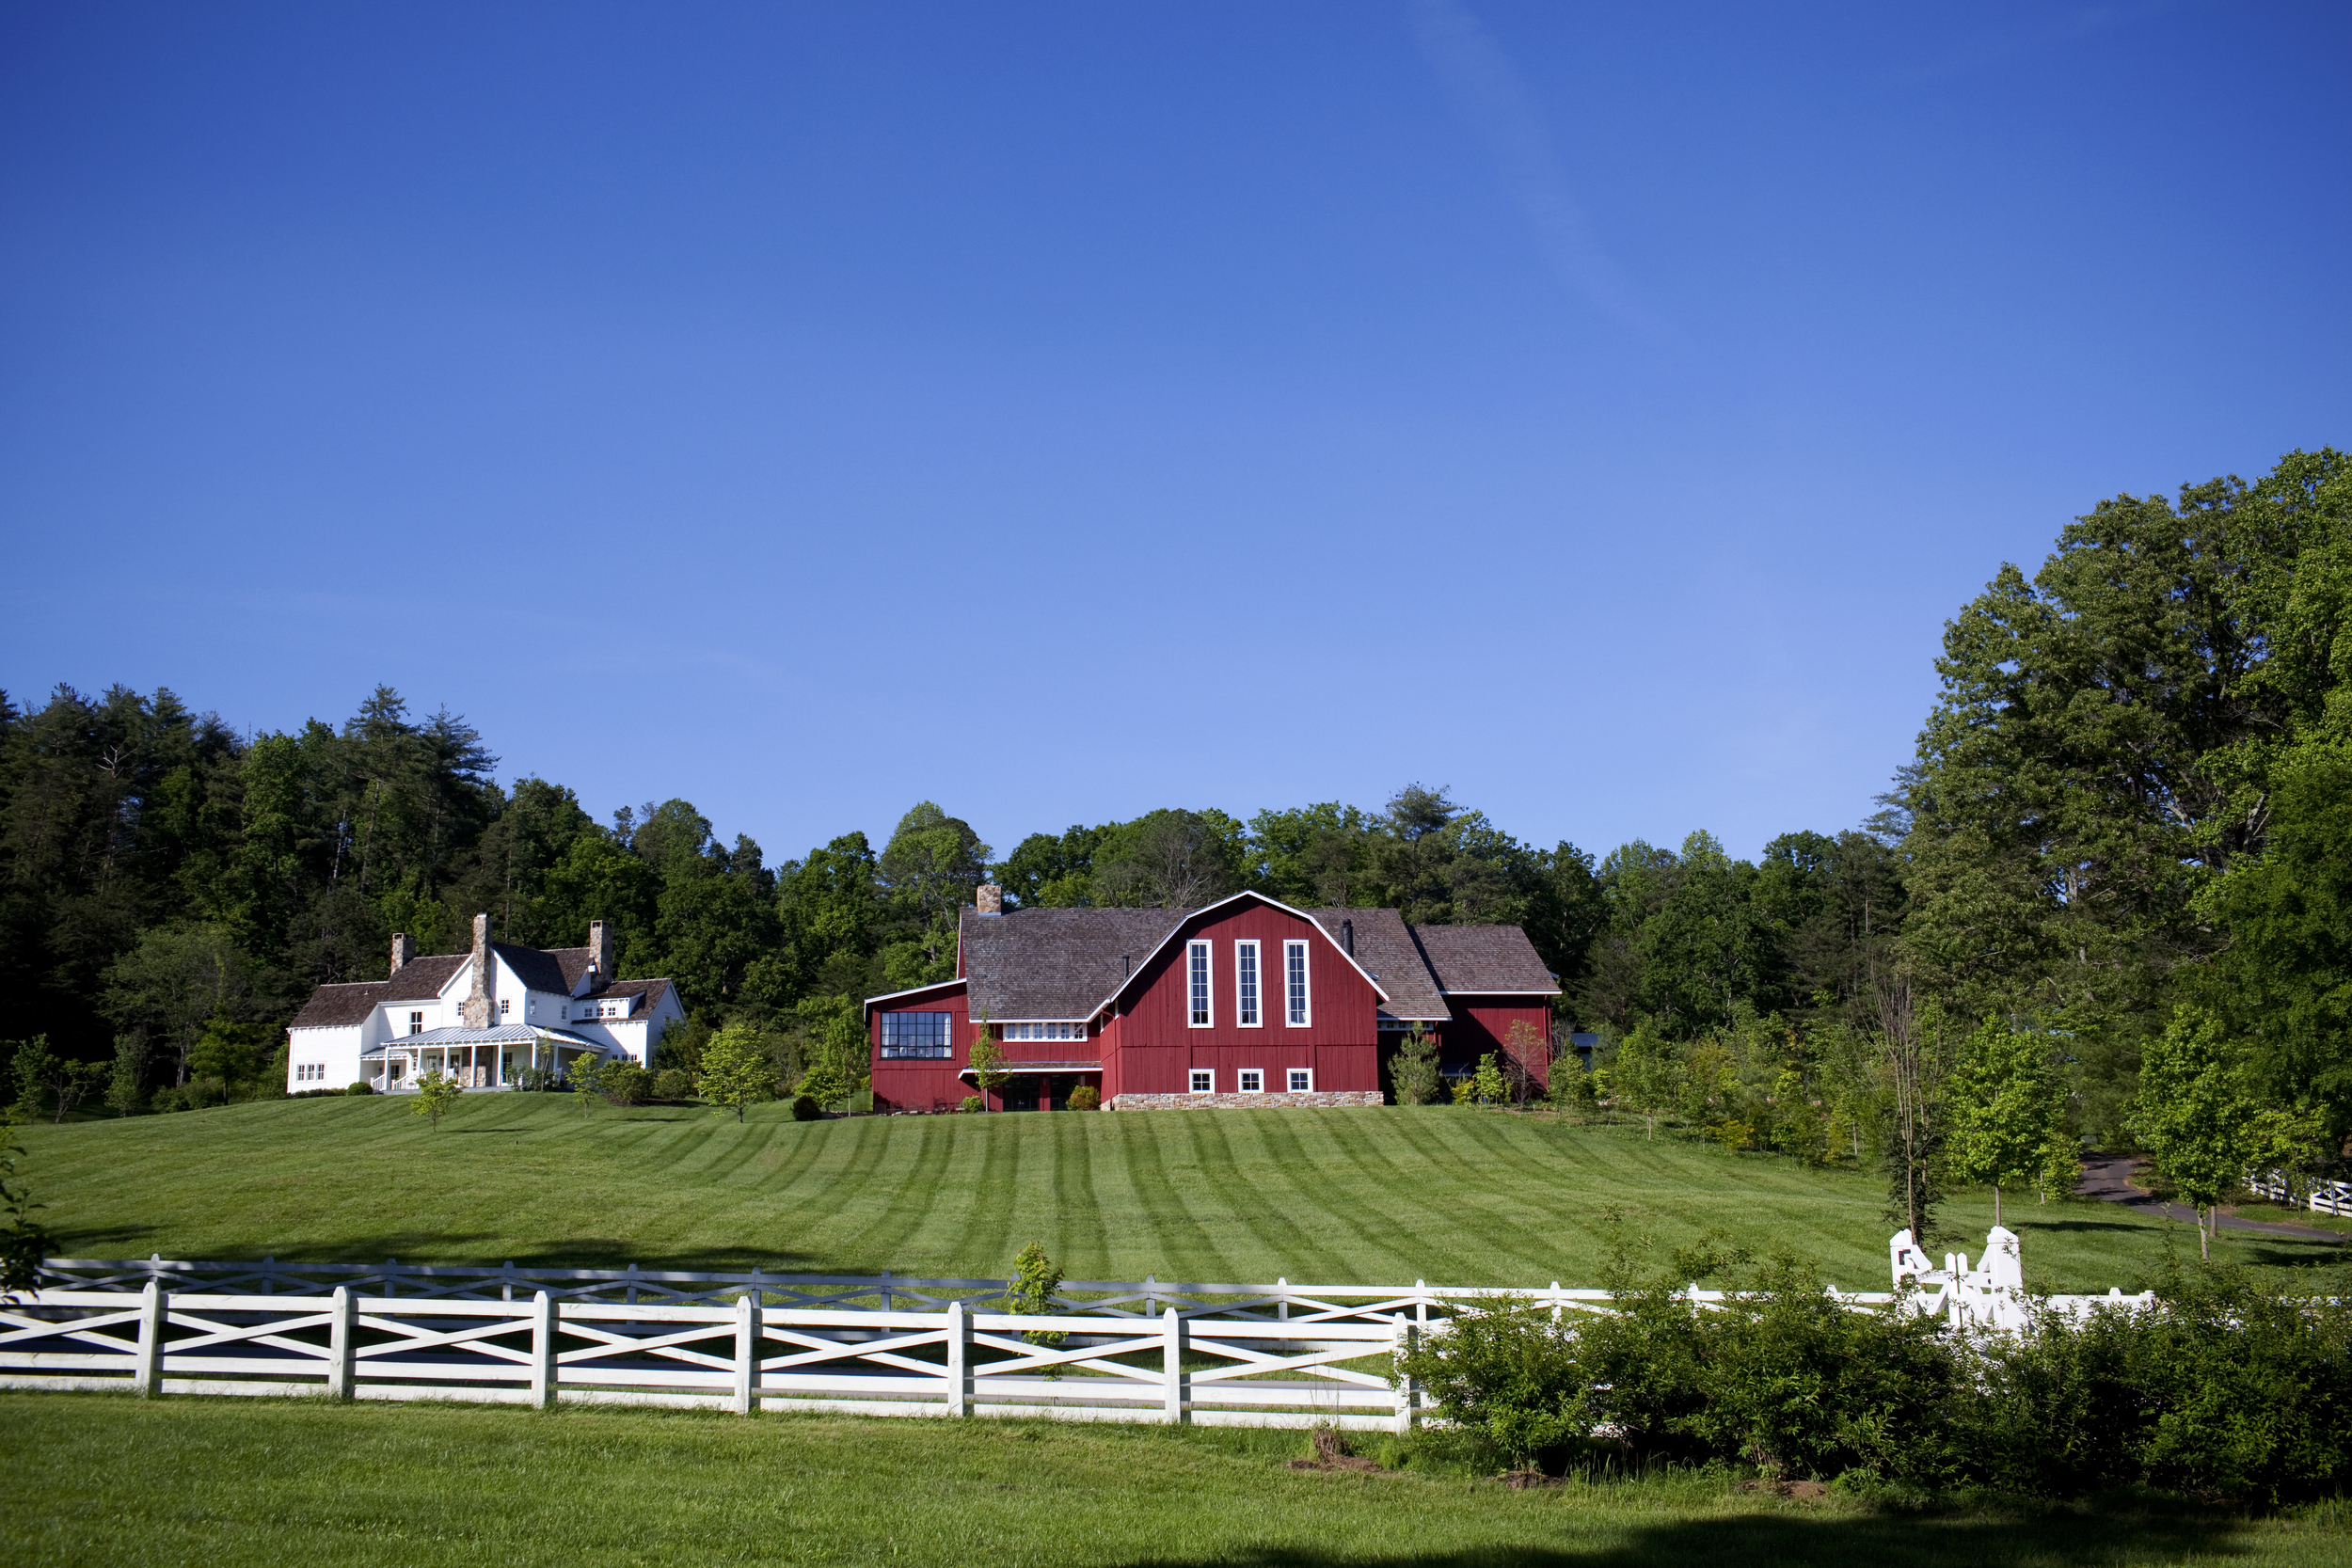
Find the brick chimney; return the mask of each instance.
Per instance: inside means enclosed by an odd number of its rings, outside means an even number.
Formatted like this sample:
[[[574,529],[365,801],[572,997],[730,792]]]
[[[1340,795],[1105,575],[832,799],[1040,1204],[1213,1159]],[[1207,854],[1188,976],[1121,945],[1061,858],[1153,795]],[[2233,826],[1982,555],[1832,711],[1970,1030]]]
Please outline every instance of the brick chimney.
[[[591,921],[587,944],[591,964],[598,974],[599,983],[609,984],[615,976],[613,932],[606,922],[601,919]]]
[[[462,1011],[465,1028],[485,1029],[492,1027],[495,991],[490,947],[490,917],[485,913],[477,913],[473,922],[472,963],[470,990]]]
[[[414,944],[410,936],[405,933],[395,933],[391,938],[389,975],[395,976],[414,957]]]
[[[1003,911],[1003,891],[1001,885],[993,883],[983,883],[977,889],[977,909],[979,915],[990,916],[1001,915]]]

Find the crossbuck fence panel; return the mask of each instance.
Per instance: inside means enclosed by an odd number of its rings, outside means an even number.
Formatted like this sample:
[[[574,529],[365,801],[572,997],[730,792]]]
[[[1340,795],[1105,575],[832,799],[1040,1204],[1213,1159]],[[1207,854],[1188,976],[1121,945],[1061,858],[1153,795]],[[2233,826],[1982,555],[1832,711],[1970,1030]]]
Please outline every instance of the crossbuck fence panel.
[[[1607,1291],[1561,1288],[1316,1286],[1079,1281],[1067,1283],[1045,1313],[1012,1313],[1007,1280],[461,1266],[193,1262],[52,1259],[43,1288],[0,1305],[0,1386],[223,1395],[310,1394],[342,1399],[632,1403],[882,1415],[1052,1416],[1063,1418],[1406,1430],[1422,1414],[1421,1390],[1392,1375],[1395,1354],[1465,1308],[1515,1295],[1564,1314],[1612,1311]],[[1963,1325],[1993,1306],[1959,1274],[1931,1292],[1833,1292],[1849,1310],[1926,1310]],[[1692,1311],[1722,1308],[1725,1295],[1690,1288]]]
[[[2249,1189],[2276,1203],[2343,1217],[2352,1217],[2352,1180],[2297,1179],[2284,1171],[2272,1171],[2248,1180]]]

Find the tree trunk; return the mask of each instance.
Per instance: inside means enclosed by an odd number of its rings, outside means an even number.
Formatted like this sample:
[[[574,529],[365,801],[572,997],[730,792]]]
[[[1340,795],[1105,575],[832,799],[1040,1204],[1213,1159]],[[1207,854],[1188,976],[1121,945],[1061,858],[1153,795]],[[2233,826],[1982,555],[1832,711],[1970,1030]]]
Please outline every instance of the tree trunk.
[[[2201,1208],[2198,1227],[2201,1245],[2201,1260],[2210,1261],[2210,1238],[2204,1219],[2204,1211]]]

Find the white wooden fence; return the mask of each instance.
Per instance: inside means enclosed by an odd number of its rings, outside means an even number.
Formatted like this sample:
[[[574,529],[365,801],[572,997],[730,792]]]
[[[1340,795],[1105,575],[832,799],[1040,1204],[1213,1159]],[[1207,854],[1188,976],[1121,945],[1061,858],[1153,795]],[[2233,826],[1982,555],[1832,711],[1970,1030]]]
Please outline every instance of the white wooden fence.
[[[2294,1180],[2285,1171],[2274,1171],[2249,1179],[2248,1187],[2262,1196],[2284,1205],[2344,1217],[2352,1217],[2352,1182],[2339,1180]]]
[[[44,1287],[0,1305],[0,1386],[203,1394],[319,1394],[337,1399],[431,1399],[550,1405],[561,1401],[888,1415],[1044,1415],[1069,1418],[1404,1430],[1421,1416],[1420,1390],[1391,1375],[1394,1354],[1468,1306],[1512,1295],[1549,1305],[1555,1315],[1613,1310],[1606,1291],[1510,1287],[1265,1285],[1068,1281],[1047,1314],[1010,1314],[1007,1280],[514,1267],[201,1262],[51,1259]],[[2021,1292],[1954,1258],[1946,1271],[1916,1275],[1904,1293],[1832,1291],[1851,1310],[1902,1309],[1946,1316],[1956,1326],[1998,1326]],[[2113,1296],[2048,1299],[2065,1311],[2141,1304]],[[1690,1287],[1692,1311],[1720,1308],[1726,1295]]]
[[[929,1311],[771,1307],[745,1289],[731,1307],[567,1301],[542,1290],[520,1301],[364,1297],[344,1287],[320,1296],[170,1291],[151,1282],[138,1291],[44,1289],[0,1308],[0,1386],[64,1389],[129,1388],[143,1394],[320,1394],[338,1399],[432,1399],[551,1405],[559,1401],[894,1415],[1041,1415],[1116,1420],[1375,1428],[1411,1421],[1417,1396],[1389,1380],[1391,1354],[1420,1329],[1412,1316],[1205,1320],[1170,1305],[1158,1317],[1066,1312],[1041,1316],[972,1311],[959,1299]],[[1066,1337],[1059,1346],[1028,1341],[1041,1332]]]

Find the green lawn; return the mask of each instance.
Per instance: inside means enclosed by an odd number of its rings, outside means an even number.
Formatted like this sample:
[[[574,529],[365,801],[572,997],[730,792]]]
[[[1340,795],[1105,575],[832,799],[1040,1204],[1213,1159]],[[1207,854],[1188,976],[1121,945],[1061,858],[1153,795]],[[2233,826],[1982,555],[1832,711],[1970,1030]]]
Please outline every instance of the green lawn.
[[[2336,1564],[2352,1553],[2352,1524],[2339,1508],[2266,1520],[2126,1501],[2086,1511],[1961,1505],[1924,1514],[1880,1510],[1837,1492],[1806,1503],[1741,1492],[1730,1479],[1698,1472],[1516,1493],[1407,1451],[1401,1474],[1300,1473],[1285,1462],[1306,1452],[1305,1433],[947,1421],[368,1404],[340,1408],[310,1400],[135,1401],[119,1396],[0,1395],[0,1532],[10,1564],[567,1564],[770,1561],[976,1564],[1549,1565],[1592,1568],[1718,1564],[2121,1565],[2171,1563]]]
[[[1241,1282],[1593,1284],[1613,1208],[1642,1241],[1663,1247],[1714,1227],[1758,1247],[1784,1243],[1819,1260],[1841,1288],[1886,1289],[1885,1225],[1878,1177],[1674,1140],[1644,1141],[1638,1127],[1582,1127],[1541,1117],[1446,1108],[878,1117],[795,1124],[781,1104],[756,1108],[745,1123],[687,1106],[581,1112],[569,1096],[470,1095],[434,1131],[403,1100],[326,1098],[23,1130],[24,1173],[69,1256],[577,1263],[994,1276],[1034,1238],[1075,1277]],[[2097,1203],[2009,1204],[2035,1290],[2129,1289],[2161,1261],[2167,1243],[2195,1257],[2189,1228]],[[2343,1255],[2343,1247],[2223,1233],[2218,1254],[2260,1267],[2304,1271]],[[1988,1195],[1967,1195],[1946,1211],[1974,1251],[1991,1219]]]

